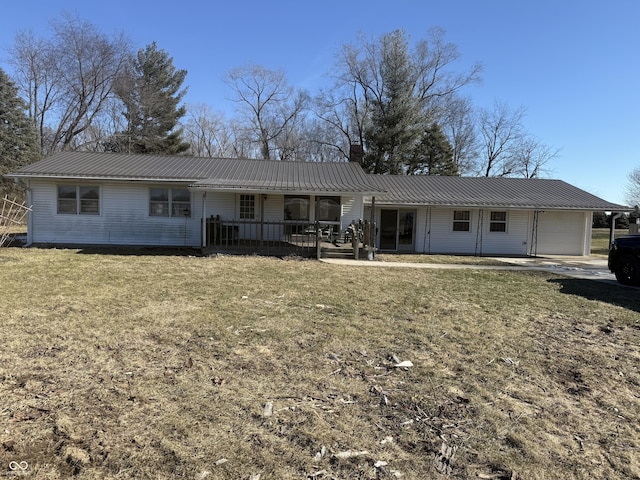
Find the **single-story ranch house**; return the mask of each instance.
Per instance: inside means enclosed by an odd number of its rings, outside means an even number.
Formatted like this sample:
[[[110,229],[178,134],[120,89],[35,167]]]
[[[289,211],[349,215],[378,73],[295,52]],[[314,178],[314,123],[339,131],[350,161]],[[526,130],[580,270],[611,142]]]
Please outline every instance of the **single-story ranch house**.
[[[205,248],[251,241],[291,242],[298,236],[317,232],[313,226],[318,221],[338,238],[352,222],[363,219],[375,222],[375,246],[379,251],[485,255],[588,255],[590,251],[592,215],[595,211],[629,211],[628,207],[611,203],[560,180],[482,177],[396,176],[366,174],[357,162],[320,163],[81,152],[62,152],[20,169],[7,176],[27,183],[28,204],[33,206],[28,218],[28,244],[171,246]]]

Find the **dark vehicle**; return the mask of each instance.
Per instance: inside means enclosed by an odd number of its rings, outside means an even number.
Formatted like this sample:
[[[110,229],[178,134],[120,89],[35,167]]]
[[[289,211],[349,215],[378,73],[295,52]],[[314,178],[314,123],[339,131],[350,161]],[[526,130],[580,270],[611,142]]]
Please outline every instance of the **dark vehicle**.
[[[608,266],[610,271],[614,273],[618,282],[624,285],[640,285],[640,235],[629,235],[615,239],[610,248],[608,258]]]

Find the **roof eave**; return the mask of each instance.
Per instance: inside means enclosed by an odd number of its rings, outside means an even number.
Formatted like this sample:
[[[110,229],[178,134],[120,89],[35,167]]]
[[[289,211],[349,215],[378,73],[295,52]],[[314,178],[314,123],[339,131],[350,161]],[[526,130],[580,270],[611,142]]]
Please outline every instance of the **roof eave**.
[[[487,204],[456,202],[406,202],[390,201],[384,200],[380,201],[376,199],[375,204],[378,206],[435,207],[462,208],[485,209],[489,208],[498,209],[520,210],[561,211],[571,210],[578,211],[588,211],[599,212],[604,211],[631,212],[634,208],[613,204],[598,206],[586,206],[582,205],[568,206],[559,206],[524,204]],[[372,204],[371,199],[365,199],[365,204]]]
[[[154,177],[117,176],[87,175],[48,174],[39,174],[27,173],[23,174],[17,173],[8,173],[3,176],[16,179],[25,178],[33,179],[78,180],[103,181],[124,181],[147,182],[151,182],[155,183],[160,182],[169,182],[174,183],[178,182],[183,183],[193,183],[198,181],[200,179],[194,178],[176,178]]]
[[[293,193],[303,195],[328,194],[349,196],[352,195],[360,195],[364,196],[376,194],[380,192],[374,192],[362,190],[329,187],[323,188],[309,189],[293,187],[286,188],[278,187],[273,187],[237,186],[233,187],[229,186],[221,187],[213,185],[202,185],[194,184],[189,187],[192,190],[197,190],[221,192],[238,193],[277,194],[291,194]]]

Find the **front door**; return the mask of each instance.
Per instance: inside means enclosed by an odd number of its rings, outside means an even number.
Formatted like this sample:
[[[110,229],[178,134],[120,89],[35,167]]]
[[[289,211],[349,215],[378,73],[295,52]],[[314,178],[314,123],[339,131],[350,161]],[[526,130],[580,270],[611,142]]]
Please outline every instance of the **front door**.
[[[380,250],[401,251],[414,251],[414,230],[415,210],[391,209],[381,209],[380,216]]]

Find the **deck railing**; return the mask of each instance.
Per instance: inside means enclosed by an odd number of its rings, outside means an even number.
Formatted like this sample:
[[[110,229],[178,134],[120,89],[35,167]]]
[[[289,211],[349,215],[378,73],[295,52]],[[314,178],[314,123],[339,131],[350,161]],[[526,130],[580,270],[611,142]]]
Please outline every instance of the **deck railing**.
[[[330,226],[318,223],[312,223],[308,221],[263,221],[247,219],[222,219],[218,217],[211,217],[206,219],[205,249],[212,251],[243,253],[258,253],[279,255],[288,254],[298,254],[304,256],[317,256],[320,241],[331,241],[331,232],[338,231],[339,227]]]

